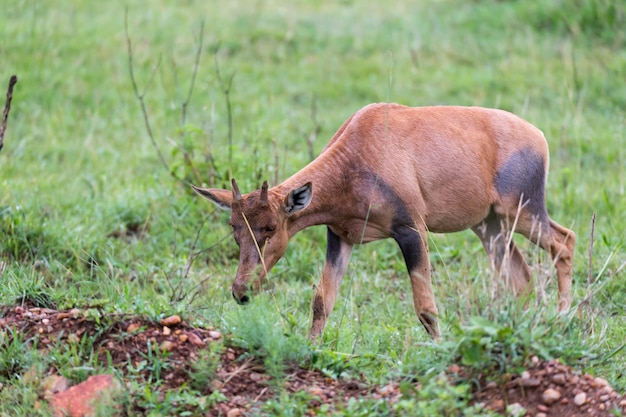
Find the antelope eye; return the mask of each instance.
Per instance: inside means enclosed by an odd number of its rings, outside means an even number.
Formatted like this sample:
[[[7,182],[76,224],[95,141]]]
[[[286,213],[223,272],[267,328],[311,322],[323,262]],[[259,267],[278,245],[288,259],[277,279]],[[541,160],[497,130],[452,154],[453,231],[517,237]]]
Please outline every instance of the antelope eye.
[[[267,233],[271,233],[275,232],[276,228],[276,226],[272,226],[267,226],[263,228],[263,232]]]

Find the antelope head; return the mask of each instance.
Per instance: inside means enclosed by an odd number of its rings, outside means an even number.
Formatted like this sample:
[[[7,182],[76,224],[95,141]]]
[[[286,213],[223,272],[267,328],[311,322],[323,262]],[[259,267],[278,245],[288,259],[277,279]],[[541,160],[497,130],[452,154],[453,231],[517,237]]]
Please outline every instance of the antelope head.
[[[289,228],[289,218],[295,213],[303,209],[310,203],[312,195],[312,186],[310,182],[301,187],[291,191],[285,196],[281,196],[280,191],[268,190],[268,183],[264,182],[261,189],[244,195],[240,193],[236,181],[232,178],[232,190],[192,187],[198,194],[212,202],[222,209],[231,211],[230,225],[232,229],[234,239],[239,247],[239,264],[232,288],[232,293],[236,301],[241,304],[249,303],[251,291],[257,292],[261,288],[263,280],[269,271],[284,254],[290,237]]]

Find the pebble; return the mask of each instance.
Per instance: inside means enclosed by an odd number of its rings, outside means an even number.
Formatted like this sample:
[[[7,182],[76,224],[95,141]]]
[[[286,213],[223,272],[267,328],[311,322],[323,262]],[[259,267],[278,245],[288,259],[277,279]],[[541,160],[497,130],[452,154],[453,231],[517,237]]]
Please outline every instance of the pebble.
[[[497,384],[495,381],[491,381],[487,383],[485,387],[487,389],[492,389],[497,388],[498,385]]]
[[[200,347],[204,347],[206,344],[199,336],[192,332],[187,333],[189,342],[195,346]]]
[[[171,329],[169,327],[165,326],[164,326],[162,331],[163,335],[168,336],[171,334]]]
[[[547,417],[547,414],[543,412],[538,412],[540,413],[535,414],[535,417]]]
[[[219,380],[215,379],[216,380],[212,380],[210,384],[210,387],[212,391],[219,391],[224,385],[224,383]]]
[[[313,396],[317,397],[321,399],[324,398],[324,390],[316,386],[314,386],[309,389],[309,393]]]
[[[59,312],[57,315],[57,320],[60,321],[66,319],[70,317],[70,314],[67,312]]]
[[[566,383],[566,379],[565,374],[561,373],[557,373],[559,374],[554,374],[552,377],[552,381],[556,384],[560,385],[564,385]]]
[[[180,334],[178,337],[178,338],[181,343],[185,343],[188,339],[188,335],[186,334]]]
[[[177,315],[173,315],[168,317],[161,320],[160,323],[161,324],[165,326],[174,326],[181,323],[182,319]]]
[[[609,384],[607,380],[601,377],[597,377],[593,380],[596,382],[597,386],[602,387],[608,386]]]
[[[541,412],[546,413],[549,409],[546,405],[542,404],[538,404],[537,406],[537,410]]]
[[[233,408],[227,412],[227,417],[238,417],[243,416],[243,412],[241,409],[237,408]]]
[[[508,416],[509,415],[515,417],[522,416],[526,414],[526,411],[524,407],[520,404],[516,402],[507,406],[506,411]]]
[[[216,340],[221,338],[221,333],[218,331],[213,330],[208,332],[209,336],[210,337]]]
[[[542,395],[542,400],[544,404],[549,405],[553,404],[561,398],[561,393],[555,389],[549,388],[544,391]]]
[[[174,350],[176,346],[176,343],[171,341],[166,341],[168,340],[161,342],[160,349],[161,351],[170,352]]]
[[[574,397],[574,404],[580,407],[581,406],[586,403],[586,393],[582,392],[581,392]]]
[[[540,385],[541,383],[541,381],[539,379],[535,378],[529,378],[525,379],[522,379],[521,384],[524,387],[528,388],[532,387],[536,387]]]
[[[141,324],[139,323],[130,323],[126,329],[127,333],[132,333],[136,331],[141,328]]]

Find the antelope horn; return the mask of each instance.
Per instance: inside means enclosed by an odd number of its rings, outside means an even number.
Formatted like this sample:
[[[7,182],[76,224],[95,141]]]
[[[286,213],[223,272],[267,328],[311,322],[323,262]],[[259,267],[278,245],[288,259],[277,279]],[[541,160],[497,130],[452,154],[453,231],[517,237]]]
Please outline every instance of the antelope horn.
[[[233,198],[234,201],[238,201],[242,199],[242,196],[234,178],[231,181],[232,186]]]
[[[263,203],[268,203],[268,184],[265,180],[262,186],[261,191],[260,201]]]

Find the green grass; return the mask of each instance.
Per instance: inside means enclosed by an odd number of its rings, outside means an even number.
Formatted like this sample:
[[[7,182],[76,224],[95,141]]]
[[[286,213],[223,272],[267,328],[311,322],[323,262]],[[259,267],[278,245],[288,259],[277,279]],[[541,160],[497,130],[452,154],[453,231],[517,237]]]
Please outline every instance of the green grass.
[[[8,305],[25,300],[57,308],[99,306],[105,311],[144,314],[157,318],[177,311],[197,324],[215,325],[262,360],[278,376],[288,360],[347,374],[357,369],[375,383],[400,375],[431,379],[452,361],[463,359],[459,346],[474,346],[477,357],[468,358],[479,368],[495,359],[491,343],[523,346],[501,360],[517,367],[530,353],[561,357],[586,371],[606,377],[617,389],[626,390],[626,378],[621,374],[626,353],[610,354],[625,341],[626,179],[626,92],[625,5],[617,0],[538,1],[469,1],[409,2],[393,5],[353,2],[163,2],[40,2],[24,0],[0,2],[0,82],[3,89],[12,73],[19,77],[0,161],[0,263],[0,304]],[[552,151],[547,203],[551,216],[578,234],[574,273],[575,301],[591,296],[579,315],[560,323],[554,313],[556,287],[546,255],[520,240],[528,259],[542,264],[538,275],[545,286],[545,303],[531,300],[529,313],[519,313],[509,298],[493,296],[497,289],[478,240],[470,233],[430,237],[435,293],[440,308],[444,338],[440,345],[430,341],[413,313],[408,280],[398,247],[390,240],[356,248],[337,303],[312,364],[307,343],[312,285],[317,282],[325,252],[323,227],[310,229],[293,238],[288,252],[270,274],[271,289],[244,309],[233,302],[229,290],[236,269],[237,249],[229,236],[228,217],[194,195],[174,177],[226,186],[232,174],[244,192],[258,187],[265,178],[275,185],[311,160],[307,138],[320,126],[311,150],[317,155],[334,132],[356,109],[375,101],[392,101],[410,105],[453,104],[507,108],[543,129]],[[0,345],[0,384],[9,385],[12,372],[25,373],[35,364],[52,362],[20,351],[13,342]],[[144,94],[152,132],[172,173],[163,168],[147,133],[129,75],[125,20],[126,12],[138,89]],[[33,384],[21,379],[22,391],[0,390],[0,416],[8,412],[3,404],[34,404]],[[70,374],[77,360],[91,362],[86,347],[59,348],[59,366]],[[278,396],[264,412],[288,415],[303,400]],[[154,387],[136,387],[147,410],[160,406]],[[183,118],[182,109],[193,75],[202,26],[202,49],[194,88]],[[446,386],[437,392],[434,381],[431,387],[443,410],[464,406],[446,400]],[[587,273],[592,213],[596,216],[590,286]],[[337,415],[356,415],[374,405],[353,403]],[[419,409],[418,396],[407,394],[406,411]],[[216,71],[217,60],[223,81],[233,77],[228,98]],[[484,335],[476,324],[488,319],[494,330]],[[228,127],[227,98],[231,103],[233,130]],[[185,269],[191,252],[197,252],[191,269]]]

